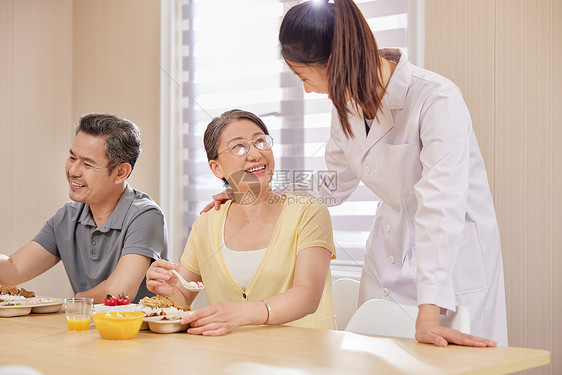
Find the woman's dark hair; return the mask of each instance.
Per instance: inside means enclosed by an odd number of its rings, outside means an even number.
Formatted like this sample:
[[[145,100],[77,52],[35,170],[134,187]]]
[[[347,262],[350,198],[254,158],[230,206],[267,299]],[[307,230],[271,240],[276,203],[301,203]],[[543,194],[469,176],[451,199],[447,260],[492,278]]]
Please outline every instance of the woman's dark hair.
[[[204,134],[204,145],[208,160],[209,161],[218,159],[218,149],[220,142],[220,137],[226,126],[235,121],[245,119],[253,122],[267,135],[269,135],[268,129],[261,119],[256,115],[250,112],[236,109],[222,113],[219,117],[215,117],[208,125]],[[226,187],[230,186],[224,177],[223,181]]]
[[[246,119],[251,121],[257,125],[266,135],[269,135],[268,129],[261,119],[256,115],[250,112],[236,109],[222,113],[219,117],[215,117],[208,125],[204,134],[204,145],[208,160],[209,161],[218,159],[218,149],[220,142],[220,137],[225,127],[235,121]]]
[[[78,127],[76,128],[75,135],[81,132],[92,136],[104,138],[106,142],[105,153],[108,160],[108,165],[109,175],[119,165],[123,163],[130,163],[132,171],[137,160],[141,153],[141,141],[139,128],[132,122],[126,119],[107,114],[98,114],[95,113],[82,116]]]
[[[347,106],[347,101],[351,99],[356,111],[360,107],[366,117],[370,119],[375,118],[381,105],[383,92],[381,62],[376,41],[370,27],[356,4],[351,0],[334,0],[334,3],[309,1],[290,8],[284,17],[281,26],[279,36],[281,55],[288,65],[295,63],[311,65],[326,66],[328,71],[329,94],[338,114],[339,119],[346,137],[354,137],[348,117],[351,112]]]

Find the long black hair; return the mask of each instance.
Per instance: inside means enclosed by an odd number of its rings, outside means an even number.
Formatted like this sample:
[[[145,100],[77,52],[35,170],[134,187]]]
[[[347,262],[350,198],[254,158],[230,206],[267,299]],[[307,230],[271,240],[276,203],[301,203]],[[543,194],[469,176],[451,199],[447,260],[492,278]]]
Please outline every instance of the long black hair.
[[[359,106],[366,117],[371,119],[375,118],[381,105],[383,90],[381,62],[376,41],[362,13],[352,0],[334,0],[334,3],[309,1],[290,8],[283,18],[279,35],[281,54],[287,64],[295,63],[327,67],[330,97],[337,111],[341,125],[346,137],[354,137],[348,118],[350,112],[346,102],[351,99],[356,111]]]

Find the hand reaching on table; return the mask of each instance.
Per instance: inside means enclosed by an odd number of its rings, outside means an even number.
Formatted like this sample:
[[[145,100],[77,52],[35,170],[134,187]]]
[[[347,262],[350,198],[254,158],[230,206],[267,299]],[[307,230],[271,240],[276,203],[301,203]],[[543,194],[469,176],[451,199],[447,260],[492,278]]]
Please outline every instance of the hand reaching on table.
[[[186,331],[191,334],[196,334],[212,336],[217,336],[227,334],[239,326],[251,324],[262,324],[267,318],[267,310],[262,301],[253,301],[251,302],[225,302],[217,303],[197,311],[182,319],[182,323],[188,323],[191,327]]]
[[[227,189],[222,192],[211,197],[214,199],[214,201],[206,205],[200,213],[200,214],[204,213],[208,211],[214,207],[216,209],[214,210],[219,210],[220,206],[226,202],[227,200],[231,200],[234,199],[234,194],[233,190],[229,189]]]
[[[455,329],[444,327],[439,325],[439,316],[440,308],[435,305],[423,304],[419,306],[419,311],[416,323],[416,332],[415,337],[418,342],[432,344],[443,347],[447,346],[448,343],[466,346],[481,347],[495,347],[497,342],[480,337],[467,334]]]

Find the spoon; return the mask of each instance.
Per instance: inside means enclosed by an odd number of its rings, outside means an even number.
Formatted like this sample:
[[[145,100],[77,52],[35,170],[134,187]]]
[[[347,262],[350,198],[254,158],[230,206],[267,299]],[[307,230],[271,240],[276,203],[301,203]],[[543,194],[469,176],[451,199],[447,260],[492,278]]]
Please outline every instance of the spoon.
[[[198,282],[192,281],[193,282],[188,282],[175,270],[171,270],[177,277],[181,283],[183,287],[191,291],[199,291],[205,288],[202,282]]]

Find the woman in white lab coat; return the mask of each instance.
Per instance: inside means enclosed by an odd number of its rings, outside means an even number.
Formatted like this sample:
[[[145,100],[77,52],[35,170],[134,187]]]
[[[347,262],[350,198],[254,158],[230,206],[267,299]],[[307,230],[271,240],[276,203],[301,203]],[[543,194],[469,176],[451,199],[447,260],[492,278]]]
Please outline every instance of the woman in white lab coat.
[[[448,79],[413,65],[397,50],[379,50],[367,22],[352,0],[335,0],[334,3],[312,1],[293,6],[284,17],[279,34],[281,53],[289,68],[302,80],[305,91],[328,94],[333,103],[331,134],[325,154],[328,169],[337,171],[337,188],[322,186],[316,195],[335,197],[338,204],[348,198],[361,181],[381,199],[366,247],[359,303],[377,297],[420,307],[416,323],[416,340],[445,347],[449,343],[476,346],[508,345],[503,271],[498,227],[484,164],[472,126],[470,116],[459,89]],[[456,305],[463,305],[470,311],[472,336],[439,325],[439,312],[454,310]]]

